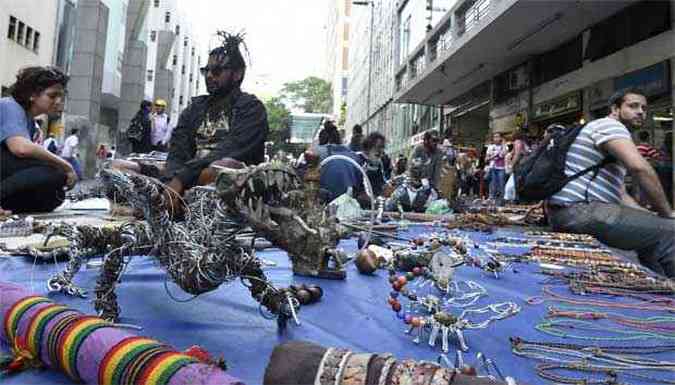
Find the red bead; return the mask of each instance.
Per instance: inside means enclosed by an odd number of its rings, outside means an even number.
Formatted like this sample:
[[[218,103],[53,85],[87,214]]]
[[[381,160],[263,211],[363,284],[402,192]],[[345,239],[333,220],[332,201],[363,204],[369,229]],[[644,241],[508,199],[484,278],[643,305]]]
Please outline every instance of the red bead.
[[[392,306],[392,310],[396,311],[394,312],[399,312],[401,309],[402,308],[400,302],[396,301],[390,306]]]
[[[398,282],[394,282],[396,283],[392,284],[392,289],[398,292],[402,289],[402,287]]]
[[[397,282],[400,286],[404,286],[407,282],[407,280],[405,276],[400,276],[397,278]]]

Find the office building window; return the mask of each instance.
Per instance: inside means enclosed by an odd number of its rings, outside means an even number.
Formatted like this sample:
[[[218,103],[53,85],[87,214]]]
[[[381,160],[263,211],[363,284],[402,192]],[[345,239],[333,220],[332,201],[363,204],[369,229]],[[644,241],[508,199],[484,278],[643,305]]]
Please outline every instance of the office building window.
[[[150,40],[153,42],[155,42],[157,38],[157,31],[153,30],[152,32],[151,30],[150,36]]]
[[[160,4],[160,0],[154,0],[154,6],[155,8],[159,8]]]
[[[193,75],[191,72],[189,75],[189,82],[193,82]]]
[[[176,25],[175,28],[175,34],[178,35],[180,34],[180,25]]]
[[[10,16],[9,26],[7,35],[8,39],[14,40],[16,35],[17,20],[14,16]]]
[[[165,14],[165,23],[170,23],[171,17],[171,12],[168,12],[168,10]]]
[[[33,51],[37,53],[39,52],[40,34],[40,33],[36,31],[34,34],[33,48],[32,46]]]
[[[186,37],[184,40],[184,47],[187,47],[188,45],[189,39]]]
[[[173,66],[177,65],[177,55],[173,55],[172,64],[173,65],[175,65]]]
[[[185,74],[186,67],[184,66],[186,65],[182,65],[181,72],[181,74]]]
[[[148,69],[150,70],[147,70],[147,81],[153,81],[153,79],[154,71],[152,69]]]
[[[24,44],[25,46],[30,48],[32,44],[33,34],[33,30],[31,27],[27,26],[26,29],[26,33],[25,42],[19,42]]]
[[[191,56],[194,57],[195,55],[195,49],[196,48],[192,47],[191,52]]]
[[[24,31],[25,25],[23,22],[19,21],[18,25],[17,36],[16,41],[20,44],[22,44],[24,37]]]
[[[179,104],[182,106],[184,102],[184,99],[182,94],[179,98]]]

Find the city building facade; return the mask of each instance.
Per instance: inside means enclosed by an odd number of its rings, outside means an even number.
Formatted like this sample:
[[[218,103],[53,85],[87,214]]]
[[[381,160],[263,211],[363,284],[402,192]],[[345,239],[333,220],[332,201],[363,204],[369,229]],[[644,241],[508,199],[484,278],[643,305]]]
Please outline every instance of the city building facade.
[[[346,99],[348,91],[349,80],[350,58],[350,37],[352,4],[352,0],[330,0],[327,10],[325,56],[324,79],[332,84],[333,102],[331,114],[337,118],[338,125],[342,126],[346,117]]]
[[[201,77],[198,69],[204,65],[198,38],[183,9],[178,7],[178,0],[152,0],[148,21],[148,31],[149,49],[146,70],[146,78],[145,95],[146,99],[151,100],[161,98],[168,102],[167,112],[170,118],[171,127],[177,123],[179,114],[187,105],[192,97],[197,95],[201,86]]]
[[[58,15],[58,5],[56,0],[3,0],[0,9],[0,66],[2,70],[0,74],[0,85],[3,97],[7,94],[9,86],[14,83],[17,72],[23,67],[35,65],[52,65],[55,48],[55,41]],[[39,8],[41,12],[34,11]]]
[[[458,145],[481,147],[492,132],[511,133],[520,129],[535,138],[549,123],[580,124],[607,113],[607,99],[614,91],[630,86],[639,86],[648,90],[650,106],[648,128],[656,145],[672,126],[674,75],[673,55],[675,3],[671,0],[604,2],[593,1],[461,0],[435,1],[423,0],[393,1],[373,1],[373,61],[369,66],[369,13],[367,7],[355,7],[352,16],[352,34],[351,63],[347,109],[347,125],[359,124],[387,135],[389,152],[405,152],[418,142],[427,129],[438,129]],[[371,105],[368,109],[368,89],[371,94]],[[388,33],[391,40],[377,38]]]

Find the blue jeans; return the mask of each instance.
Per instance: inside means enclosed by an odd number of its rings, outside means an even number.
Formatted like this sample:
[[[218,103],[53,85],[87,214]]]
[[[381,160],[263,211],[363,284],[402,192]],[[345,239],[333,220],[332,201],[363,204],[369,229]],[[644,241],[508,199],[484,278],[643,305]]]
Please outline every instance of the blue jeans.
[[[621,205],[592,202],[590,203],[578,203],[566,208],[552,210],[550,214],[550,221],[554,230],[575,233],[586,233],[594,236],[607,245],[619,249],[636,251],[641,264],[658,273],[671,278],[675,277],[675,220],[658,217],[649,212]]]
[[[83,180],[81,168],[78,158],[72,157],[70,158],[63,158],[70,163],[74,170],[79,180]]]
[[[491,170],[490,168],[489,196],[491,199],[500,200],[504,197],[504,189],[506,181],[504,169],[498,169],[492,168]]]

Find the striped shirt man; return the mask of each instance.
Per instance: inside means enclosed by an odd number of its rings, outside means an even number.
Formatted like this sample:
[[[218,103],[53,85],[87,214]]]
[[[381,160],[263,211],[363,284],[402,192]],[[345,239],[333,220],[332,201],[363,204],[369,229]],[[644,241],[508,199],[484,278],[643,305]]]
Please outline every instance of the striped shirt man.
[[[586,192],[588,192],[588,200],[614,204],[620,204],[622,200],[622,192],[626,170],[620,163],[616,162],[603,166],[593,180],[593,170],[571,181],[560,191],[550,198],[549,203],[566,206],[575,203],[586,201]],[[570,176],[589,167],[599,164],[607,155],[600,147],[603,143],[616,139],[632,139],[628,129],[618,120],[610,118],[603,118],[588,123],[580,132],[567,153],[565,168],[566,175]]]
[[[641,143],[641,144],[637,146],[637,149],[640,154],[641,155],[647,160],[659,160],[661,159],[661,155],[659,151],[650,145],[646,143]]]

